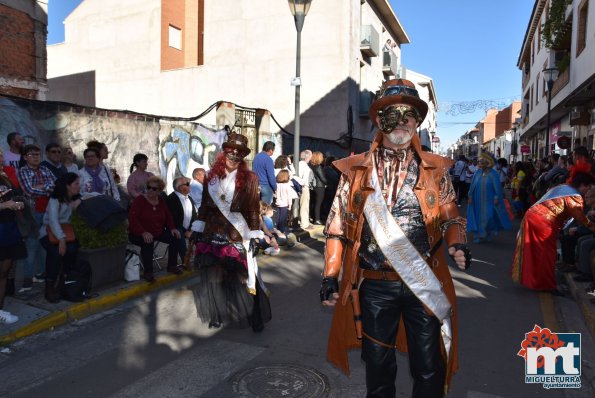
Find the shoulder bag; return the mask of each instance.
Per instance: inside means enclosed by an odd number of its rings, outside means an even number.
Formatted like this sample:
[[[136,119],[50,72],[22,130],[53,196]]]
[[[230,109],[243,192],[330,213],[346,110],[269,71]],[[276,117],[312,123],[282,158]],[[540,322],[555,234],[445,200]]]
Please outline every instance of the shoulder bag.
[[[74,242],[76,239],[73,226],[72,224],[60,224],[60,226],[65,235],[65,241],[68,243]],[[50,243],[55,244],[59,244],[59,241],[52,231],[49,225],[47,227],[48,238]]]

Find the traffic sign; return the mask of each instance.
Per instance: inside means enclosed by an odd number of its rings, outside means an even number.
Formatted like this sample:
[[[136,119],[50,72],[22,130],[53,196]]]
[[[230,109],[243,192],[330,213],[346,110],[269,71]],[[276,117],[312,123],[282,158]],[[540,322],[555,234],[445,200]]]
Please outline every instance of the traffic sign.
[[[571,140],[570,138],[566,136],[563,136],[559,138],[558,137],[557,144],[560,149],[566,149],[570,148]]]

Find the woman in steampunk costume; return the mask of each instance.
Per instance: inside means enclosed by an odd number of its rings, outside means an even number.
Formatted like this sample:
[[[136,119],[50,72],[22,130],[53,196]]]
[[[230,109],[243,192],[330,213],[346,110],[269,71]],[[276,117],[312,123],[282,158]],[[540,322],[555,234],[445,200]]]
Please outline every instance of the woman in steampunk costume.
[[[199,282],[193,289],[199,317],[205,322],[209,322],[209,328],[217,328],[224,324],[229,326],[243,328],[251,326],[255,332],[260,332],[271,318],[271,311],[266,288],[258,272],[258,268],[252,250],[251,240],[263,237],[259,222],[260,207],[257,176],[249,170],[243,158],[250,153],[245,136],[232,132],[222,145],[223,151],[219,154],[206,179],[201,206],[198,213],[198,220],[193,223],[192,228],[196,242],[195,264],[199,272]]]
[[[443,397],[457,366],[457,330],[454,286],[441,245],[446,240],[448,252],[461,270],[470,265],[470,253],[466,245],[465,220],[459,216],[454,189],[448,175],[450,160],[422,151],[416,130],[427,114],[428,106],[419,96],[414,84],[404,78],[384,82],[369,110],[370,117],[380,129],[369,152],[337,161],[333,164],[341,172],[341,178],[326,226],[325,266],[320,294],[323,305],[336,306],[328,344],[327,360],[349,373],[347,349],[361,347],[366,369],[367,397],[395,397],[396,361],[395,348],[409,353],[410,367],[414,383],[412,396],[420,398]],[[337,281],[342,268],[341,282]]]

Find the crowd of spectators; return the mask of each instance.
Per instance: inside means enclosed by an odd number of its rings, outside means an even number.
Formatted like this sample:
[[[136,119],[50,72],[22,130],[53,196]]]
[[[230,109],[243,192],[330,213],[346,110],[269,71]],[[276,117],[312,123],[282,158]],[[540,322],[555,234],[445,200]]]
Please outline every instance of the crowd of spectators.
[[[5,295],[11,296],[25,293],[33,289],[35,283],[45,283],[45,298],[52,303],[60,300],[60,285],[69,269],[77,262],[78,241],[72,237],[72,231],[66,227],[81,201],[97,196],[108,197],[128,211],[128,242],[139,247],[143,279],[154,283],[154,253],[157,241],[168,244],[167,272],[177,274],[184,271],[191,225],[196,219],[203,195],[203,184],[208,170],[199,167],[193,171],[192,178],[177,176],[173,182],[174,191],[167,196],[164,191],[166,185],[163,179],[147,170],[150,160],[146,154],[138,153],[133,157],[129,177],[121,187],[118,172],[108,166],[109,151],[106,144],[95,140],[89,141],[78,167],[76,156],[71,147],[51,142],[43,150],[34,144],[25,145],[25,139],[17,132],[7,135],[8,150],[0,155],[3,166],[0,176],[0,221],[3,237],[0,247],[0,322],[13,323],[19,318],[1,309]],[[275,144],[269,140],[255,157],[252,166],[254,173],[258,176],[261,212],[260,222],[264,237],[257,244],[265,255],[277,255],[282,247],[292,247],[296,241],[294,232],[304,229],[310,230],[325,222],[340,177],[331,165],[334,157],[325,157],[321,152],[301,151],[298,174],[295,170],[292,156],[281,155],[272,160]],[[16,267],[22,267],[22,286],[15,286]]]

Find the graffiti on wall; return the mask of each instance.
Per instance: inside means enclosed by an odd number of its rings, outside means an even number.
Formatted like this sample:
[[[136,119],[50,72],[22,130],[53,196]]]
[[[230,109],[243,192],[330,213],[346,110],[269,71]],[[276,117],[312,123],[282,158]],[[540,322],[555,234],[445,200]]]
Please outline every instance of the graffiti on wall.
[[[0,147],[5,151],[9,148],[5,137],[12,132],[18,132],[25,140],[25,144],[36,144],[43,148],[46,144],[45,134],[40,134],[40,130],[44,130],[43,124],[48,124],[49,120],[36,121],[31,116],[29,112],[18,105],[11,100],[7,98],[0,97]]]
[[[129,174],[129,168],[135,153],[141,150],[147,153],[150,159],[156,159],[158,155],[158,143],[159,123],[153,121],[137,120],[125,117],[125,113],[120,112],[110,115],[104,110],[99,110],[92,108],[76,107],[76,112],[71,109],[64,110],[61,104],[59,111],[56,103],[30,100],[22,100],[14,101],[10,98],[0,97],[0,148],[9,149],[5,137],[12,132],[17,132],[23,136],[26,144],[36,144],[43,150],[48,143],[55,142],[63,146],[70,146],[75,154],[78,167],[82,167],[83,163],[82,155],[88,141],[95,140],[105,143],[109,151],[109,156],[107,163],[109,167],[116,170],[121,177],[124,185]],[[158,171],[157,164],[152,171]]]
[[[64,146],[69,145],[78,157],[78,167],[82,166],[82,154],[88,141],[95,139],[106,144],[110,152],[107,164],[118,172],[122,180],[121,186],[125,187],[132,159],[136,153],[141,152],[149,157],[149,171],[162,176],[166,182],[167,193],[172,192],[174,178],[181,176],[191,177],[194,169],[199,167],[209,171],[227,135],[226,129],[216,130],[195,122],[171,121],[140,118],[129,117],[129,113],[74,106],[63,110],[63,104],[31,100],[15,101],[5,97],[0,97],[0,147],[7,150],[6,136],[13,131],[19,132],[25,139],[26,143],[35,143],[43,150],[48,143],[55,142]],[[243,126],[234,126],[234,129],[249,137],[252,151],[249,161],[257,152],[264,141],[271,140],[277,144],[277,150],[281,153],[282,144],[280,135],[265,133],[257,134],[256,128]]]
[[[181,176],[192,177],[192,173],[195,168],[202,168],[209,170],[226,137],[226,130],[212,130],[200,124],[193,124],[189,126],[173,125],[168,125],[162,124],[161,129],[166,131],[165,138],[160,141],[159,148],[159,162],[161,175],[165,178],[167,185],[167,192],[173,191],[173,181],[176,177]]]

